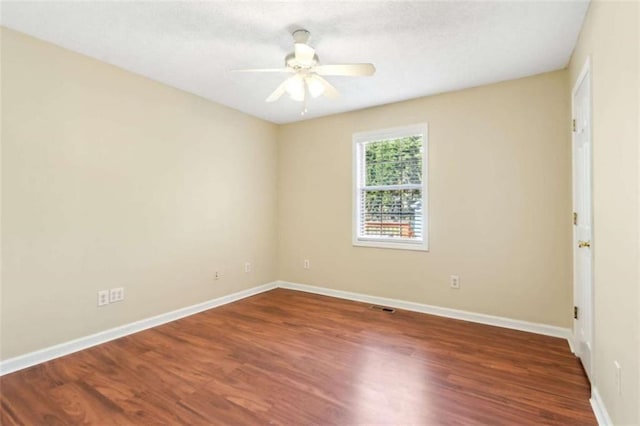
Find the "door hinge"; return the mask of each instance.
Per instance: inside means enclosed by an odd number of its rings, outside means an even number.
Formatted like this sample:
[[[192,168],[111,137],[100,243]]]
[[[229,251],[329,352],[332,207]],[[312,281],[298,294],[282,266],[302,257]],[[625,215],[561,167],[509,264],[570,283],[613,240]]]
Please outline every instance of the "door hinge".
[[[575,305],[573,309],[573,313],[574,319],[578,320],[576,319],[578,319],[578,307],[576,306]]]
[[[577,212],[573,212],[573,224],[576,225],[577,225],[578,216]]]
[[[575,132],[576,130],[576,120],[574,119],[572,119],[572,131]]]

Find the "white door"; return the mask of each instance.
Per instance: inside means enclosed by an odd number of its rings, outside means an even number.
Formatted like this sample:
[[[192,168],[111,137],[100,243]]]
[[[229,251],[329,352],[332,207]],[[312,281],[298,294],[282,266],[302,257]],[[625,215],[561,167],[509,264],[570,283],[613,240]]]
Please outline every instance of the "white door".
[[[572,94],[573,126],[573,194],[574,216],[573,248],[574,268],[574,350],[581,361],[589,379],[592,380],[593,350],[593,273],[592,265],[593,251],[592,224],[592,157],[590,71],[589,61],[587,61],[577,81]]]

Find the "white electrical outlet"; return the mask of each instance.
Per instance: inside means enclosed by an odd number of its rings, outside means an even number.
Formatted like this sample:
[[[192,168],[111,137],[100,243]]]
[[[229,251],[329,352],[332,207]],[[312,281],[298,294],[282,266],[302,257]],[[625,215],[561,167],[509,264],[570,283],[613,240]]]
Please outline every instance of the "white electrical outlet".
[[[98,292],[98,306],[104,306],[110,303],[110,297],[109,290],[101,290],[99,291]]]
[[[114,288],[109,290],[109,302],[112,303],[124,300],[124,288],[120,287],[121,288]]]
[[[621,371],[621,366],[618,361],[614,361],[615,373],[615,377],[616,387],[618,395],[622,395],[622,391],[621,376],[622,378]]]
[[[310,269],[310,260],[308,259],[304,259],[303,264],[303,268],[306,269]]]
[[[451,275],[450,278],[450,287],[454,289],[459,289],[460,287],[460,280],[459,276],[455,275]]]
[[[252,271],[252,264],[250,262],[246,262],[244,267],[245,273],[248,273]]]

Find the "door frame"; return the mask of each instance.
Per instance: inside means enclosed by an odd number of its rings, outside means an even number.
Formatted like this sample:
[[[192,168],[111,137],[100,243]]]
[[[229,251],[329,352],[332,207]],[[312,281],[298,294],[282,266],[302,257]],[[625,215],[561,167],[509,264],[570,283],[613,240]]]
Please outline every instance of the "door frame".
[[[586,80],[588,87],[589,130],[591,149],[590,147],[591,157],[589,163],[591,182],[591,187],[589,188],[591,205],[591,240],[592,244],[590,252],[591,256],[590,284],[591,288],[587,292],[590,296],[589,311],[584,313],[589,322],[590,340],[592,349],[595,347],[594,317],[595,311],[594,300],[594,252],[595,248],[593,243],[594,239],[593,214],[593,143],[592,90],[591,67],[591,59],[588,55],[572,89],[571,96],[571,119],[575,119],[575,104],[574,99],[579,87]],[[574,306],[579,306],[578,295],[583,294],[579,289],[579,284],[576,273],[577,267],[578,248],[577,241],[577,227],[572,223],[573,290],[573,300]],[[576,151],[575,146],[576,132],[572,131],[571,136],[572,166],[572,211],[576,212],[576,185],[575,172],[576,168],[575,159]],[[575,321],[573,319],[572,350],[577,356],[580,356],[580,343]],[[592,350],[590,357],[590,371],[586,372],[588,378],[593,378],[594,354]]]

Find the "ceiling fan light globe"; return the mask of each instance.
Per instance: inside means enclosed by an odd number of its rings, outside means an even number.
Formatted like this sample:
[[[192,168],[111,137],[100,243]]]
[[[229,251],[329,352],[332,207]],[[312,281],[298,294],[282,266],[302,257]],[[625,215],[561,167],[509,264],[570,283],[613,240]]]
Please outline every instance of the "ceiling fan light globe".
[[[290,99],[292,99],[294,101],[300,102],[304,101],[304,93],[290,93]]]
[[[323,83],[316,77],[314,75],[304,78],[310,94],[314,99],[320,96],[325,92],[325,87]]]
[[[299,101],[303,101],[304,99],[305,86],[304,85],[304,80],[299,74],[289,79],[285,87],[285,90],[289,95],[292,100]]]

